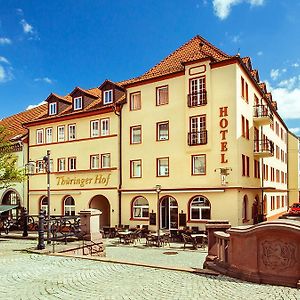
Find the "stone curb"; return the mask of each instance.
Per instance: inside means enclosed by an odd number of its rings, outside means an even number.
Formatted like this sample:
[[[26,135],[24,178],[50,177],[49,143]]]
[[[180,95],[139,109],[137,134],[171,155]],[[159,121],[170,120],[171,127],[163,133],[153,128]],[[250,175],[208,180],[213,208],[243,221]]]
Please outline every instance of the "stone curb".
[[[46,255],[53,256],[70,257],[89,260],[96,261],[98,261],[110,263],[123,264],[128,265],[145,267],[152,268],[167,270],[178,271],[192,273],[202,275],[207,275],[216,276],[220,275],[218,272],[207,269],[194,268],[196,269],[190,268],[171,267],[165,266],[148,264],[126,261],[119,260],[115,259],[111,259],[100,257],[95,257],[79,255],[73,255],[61,253],[50,253]]]

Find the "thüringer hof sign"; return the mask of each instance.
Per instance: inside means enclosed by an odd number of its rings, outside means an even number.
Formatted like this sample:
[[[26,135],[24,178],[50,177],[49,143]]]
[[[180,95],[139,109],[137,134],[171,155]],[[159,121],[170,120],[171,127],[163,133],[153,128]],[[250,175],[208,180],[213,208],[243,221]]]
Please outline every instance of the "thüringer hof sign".
[[[104,175],[100,173],[93,176],[82,177],[76,176],[57,176],[56,178],[57,182],[57,186],[78,186],[83,187],[91,185],[102,185],[107,186],[110,180],[111,174],[109,173]]]

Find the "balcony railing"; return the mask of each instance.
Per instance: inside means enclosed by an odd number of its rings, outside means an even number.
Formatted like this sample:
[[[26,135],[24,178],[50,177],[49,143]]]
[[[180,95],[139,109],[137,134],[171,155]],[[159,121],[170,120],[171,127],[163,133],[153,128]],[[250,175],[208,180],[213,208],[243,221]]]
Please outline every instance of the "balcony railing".
[[[255,121],[263,124],[269,124],[273,122],[273,113],[270,108],[266,105],[255,105],[254,108],[253,116]]]
[[[203,130],[201,131],[193,132],[189,132],[188,135],[188,145],[192,146],[193,145],[202,145],[207,144],[207,130]]]
[[[258,156],[265,157],[273,156],[274,154],[274,143],[271,141],[267,139],[265,140],[255,140],[254,143],[254,154]]]
[[[193,107],[205,105],[207,104],[207,94],[206,90],[203,90],[201,91],[189,94],[188,95],[188,107]]]

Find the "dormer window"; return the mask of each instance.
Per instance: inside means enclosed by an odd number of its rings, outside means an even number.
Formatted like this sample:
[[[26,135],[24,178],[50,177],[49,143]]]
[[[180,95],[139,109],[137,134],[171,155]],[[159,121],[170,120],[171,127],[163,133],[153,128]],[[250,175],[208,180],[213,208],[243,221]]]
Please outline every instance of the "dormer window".
[[[82,97],[78,97],[74,98],[74,110],[78,110],[82,109]]]
[[[49,115],[53,115],[57,114],[57,103],[55,102],[51,103],[49,103]]]
[[[113,102],[113,90],[107,90],[103,92],[104,94],[103,104],[109,104]]]

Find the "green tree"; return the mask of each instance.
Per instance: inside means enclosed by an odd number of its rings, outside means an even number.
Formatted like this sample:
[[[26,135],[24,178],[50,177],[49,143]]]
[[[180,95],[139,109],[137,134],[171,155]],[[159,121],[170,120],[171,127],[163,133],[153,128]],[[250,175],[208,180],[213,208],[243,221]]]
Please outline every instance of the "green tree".
[[[15,150],[16,145],[8,140],[8,132],[6,128],[0,125],[0,190],[12,186],[18,182],[22,182],[25,178],[23,169],[18,168],[17,163],[17,157],[14,153],[14,148]]]

